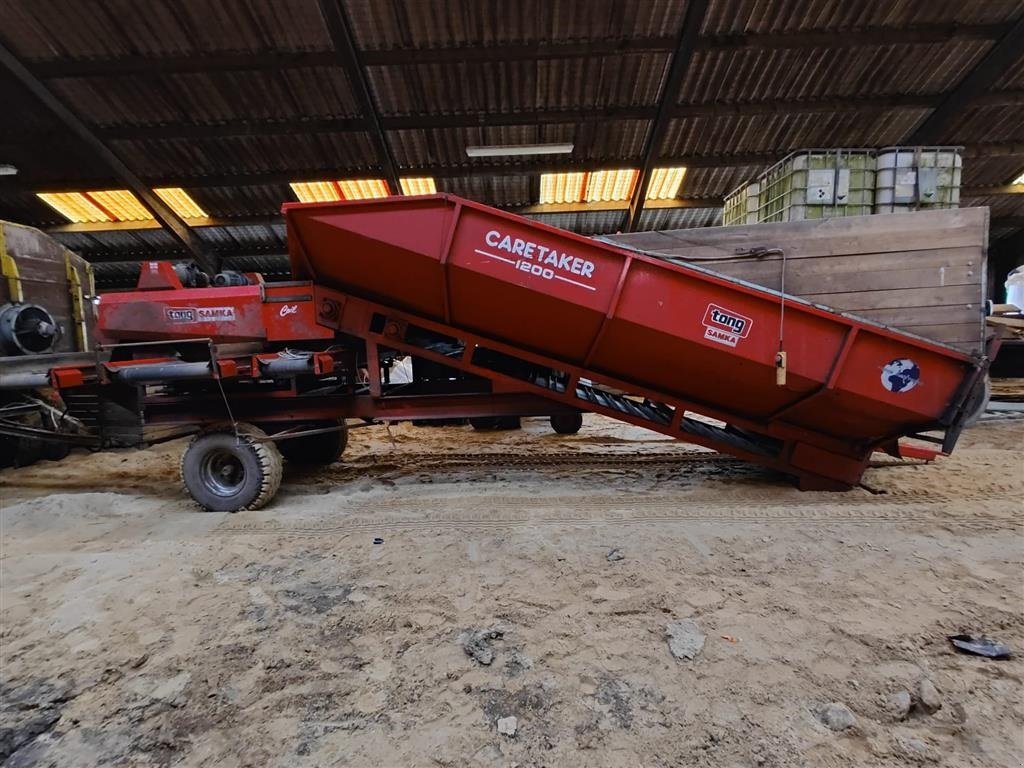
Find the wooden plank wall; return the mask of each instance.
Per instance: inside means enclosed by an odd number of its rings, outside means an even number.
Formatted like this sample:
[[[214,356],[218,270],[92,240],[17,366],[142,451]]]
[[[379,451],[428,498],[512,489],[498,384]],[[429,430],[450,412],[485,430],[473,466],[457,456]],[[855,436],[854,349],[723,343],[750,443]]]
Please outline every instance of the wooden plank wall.
[[[989,212],[987,208],[966,208],[921,212],[728,227],[716,227],[614,235],[603,239],[688,261],[714,271],[779,291],[783,258],[772,256],[756,259],[737,257],[737,250],[781,247],[786,253],[786,293],[939,341],[972,353],[984,350],[984,309]]]
[[[70,253],[70,259],[78,275],[85,293],[89,293],[88,264],[84,259],[68,251],[57,241],[37,229],[7,222],[0,222],[4,235],[3,239],[7,252],[14,257],[20,275],[24,302],[42,305],[64,329],[64,333],[54,350],[60,352],[79,351],[78,346],[65,255]],[[85,312],[87,323],[89,345],[92,346],[95,312],[90,300],[86,299]],[[0,280],[0,306],[10,300],[6,281]]]

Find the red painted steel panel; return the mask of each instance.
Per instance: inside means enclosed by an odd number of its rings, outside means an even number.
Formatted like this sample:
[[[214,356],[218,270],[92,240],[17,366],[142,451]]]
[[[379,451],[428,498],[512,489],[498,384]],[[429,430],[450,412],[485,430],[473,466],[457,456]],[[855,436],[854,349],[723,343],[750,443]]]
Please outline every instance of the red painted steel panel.
[[[348,202],[344,206],[320,205],[292,207],[290,217],[301,220],[300,228],[290,227],[288,239],[294,277],[329,285],[345,285],[353,292],[368,298],[386,299],[388,303],[438,319],[443,316],[443,284],[442,251],[452,210],[449,204],[438,205],[437,199],[413,199],[390,198],[382,200]]]
[[[262,340],[266,338],[261,299],[262,287],[254,285],[241,287],[167,290],[103,294],[98,305],[98,330],[104,340],[116,341],[216,337],[224,341]]]

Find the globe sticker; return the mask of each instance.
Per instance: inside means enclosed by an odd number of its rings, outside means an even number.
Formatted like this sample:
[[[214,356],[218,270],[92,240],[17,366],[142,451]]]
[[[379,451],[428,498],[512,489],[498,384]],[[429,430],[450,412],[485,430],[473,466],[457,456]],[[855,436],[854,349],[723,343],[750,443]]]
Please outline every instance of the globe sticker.
[[[918,366],[913,360],[904,358],[893,360],[883,367],[881,375],[881,383],[888,391],[896,393],[905,393],[916,387],[920,380],[920,370]]]

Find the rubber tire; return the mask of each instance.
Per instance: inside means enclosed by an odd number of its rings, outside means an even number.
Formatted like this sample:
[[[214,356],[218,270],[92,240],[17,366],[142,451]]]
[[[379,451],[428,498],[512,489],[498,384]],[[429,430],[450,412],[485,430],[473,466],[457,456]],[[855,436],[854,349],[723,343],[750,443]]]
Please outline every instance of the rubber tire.
[[[473,417],[468,420],[473,429],[479,431],[499,431],[521,429],[521,424],[520,417],[514,416],[496,416],[492,417]]]
[[[262,442],[255,438],[266,437],[266,433],[252,425],[239,424],[237,439],[232,425],[228,424],[208,428],[194,437],[182,455],[180,469],[182,482],[192,499],[206,510],[230,512],[259,509],[273,498],[280,486],[283,468],[283,459],[276,445],[271,441]],[[229,494],[221,494],[208,487],[203,478],[205,462],[212,451],[231,455],[242,465],[243,477],[236,492]]]
[[[583,421],[583,413],[575,413],[573,414],[559,414],[550,416],[549,420],[552,429],[558,434],[569,435],[578,433],[582,427]]]
[[[347,445],[347,427],[340,430],[303,437],[281,440],[276,442],[277,447],[285,460],[293,464],[305,466],[326,466],[339,461]],[[307,425],[310,429],[337,426],[337,422],[320,422]]]

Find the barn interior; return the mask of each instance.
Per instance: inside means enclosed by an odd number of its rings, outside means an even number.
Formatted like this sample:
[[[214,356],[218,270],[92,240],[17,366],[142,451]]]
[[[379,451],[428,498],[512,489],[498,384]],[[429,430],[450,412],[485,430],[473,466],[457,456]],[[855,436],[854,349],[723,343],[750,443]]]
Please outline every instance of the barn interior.
[[[734,257],[696,265],[944,344],[991,378],[991,402],[981,405],[949,456],[922,437],[903,455],[874,454],[846,491],[801,491],[780,471],[665,435],[595,405],[570,435],[532,414],[472,426],[460,415],[444,420],[385,418],[350,427],[341,459],[313,469],[284,457],[282,490],[262,509],[202,512],[179,480],[187,430],[150,436],[143,447],[94,451],[84,439],[53,460],[18,461],[0,471],[0,734],[0,766],[364,766],[891,765],[1018,766],[1024,763],[1024,710],[1019,653],[995,660],[949,641],[967,635],[986,648],[1024,649],[1021,504],[1024,492],[1024,323],[1018,306],[1024,261],[1024,2],[841,2],[837,0],[527,0],[180,0],[0,0],[0,97],[9,115],[0,127],[0,221],[32,236],[32,259],[52,248],[60,280],[76,280],[82,307],[67,309],[67,351],[91,352],[95,334],[84,318],[98,296],[120,296],[161,265],[193,264],[209,275],[259,272],[269,288],[295,280],[283,205],[451,195],[597,242],[686,262],[696,248],[730,248]],[[931,211],[815,221],[729,220],[735,194],[802,152],[881,156],[891,147],[923,148],[956,156],[956,195]],[[824,231],[836,233],[821,267],[773,254],[752,271],[744,249],[780,245],[796,254]],[[0,266],[13,305],[15,280],[0,223]]]

